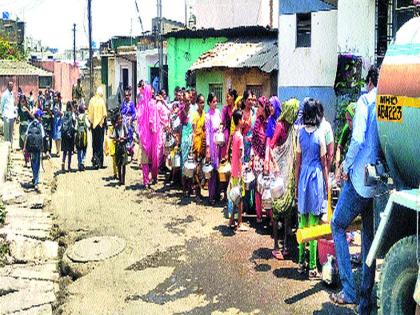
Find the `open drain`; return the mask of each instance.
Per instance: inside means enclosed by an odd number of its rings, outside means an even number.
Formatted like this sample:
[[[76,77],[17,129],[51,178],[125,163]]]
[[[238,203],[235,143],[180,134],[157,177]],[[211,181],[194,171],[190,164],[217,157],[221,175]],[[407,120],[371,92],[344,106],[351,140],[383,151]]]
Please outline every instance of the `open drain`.
[[[126,243],[123,239],[116,237],[93,237],[91,238],[83,239],[70,246],[66,252],[67,257],[74,262],[86,262],[101,261],[115,256],[119,254],[125,249]]]

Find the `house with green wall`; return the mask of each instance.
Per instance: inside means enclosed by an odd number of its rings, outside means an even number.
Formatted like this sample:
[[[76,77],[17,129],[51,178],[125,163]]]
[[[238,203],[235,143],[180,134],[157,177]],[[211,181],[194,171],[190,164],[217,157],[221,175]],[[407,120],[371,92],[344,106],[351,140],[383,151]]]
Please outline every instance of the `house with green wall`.
[[[219,95],[224,95],[226,88],[226,73],[223,67],[215,67],[206,71],[191,71],[192,66],[202,58],[208,57],[206,53],[211,53],[217,45],[232,41],[240,40],[244,38],[263,36],[264,37],[277,38],[277,30],[267,28],[259,26],[242,26],[228,29],[206,29],[194,30],[186,29],[168,33],[165,37],[167,41],[168,88],[170,97],[172,98],[175,87],[195,87],[198,92],[206,95],[211,91],[217,90]],[[219,102],[224,102],[221,98]]]
[[[172,98],[175,87],[187,87],[187,82],[186,77],[188,70],[197,59],[205,52],[214,48],[216,44],[227,41],[227,38],[222,36],[208,37],[203,36],[205,32],[185,30],[168,34],[167,43],[167,54],[168,76],[168,91],[171,98]]]

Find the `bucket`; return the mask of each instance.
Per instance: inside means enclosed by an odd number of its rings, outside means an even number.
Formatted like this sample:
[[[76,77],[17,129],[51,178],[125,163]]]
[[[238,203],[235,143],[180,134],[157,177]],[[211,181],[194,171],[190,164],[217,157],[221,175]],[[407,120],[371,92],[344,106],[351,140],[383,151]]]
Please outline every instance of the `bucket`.
[[[328,260],[328,255],[330,255],[336,257],[334,242],[333,240],[324,239],[320,239],[319,238],[317,248],[318,246],[318,258],[321,265],[324,265]]]

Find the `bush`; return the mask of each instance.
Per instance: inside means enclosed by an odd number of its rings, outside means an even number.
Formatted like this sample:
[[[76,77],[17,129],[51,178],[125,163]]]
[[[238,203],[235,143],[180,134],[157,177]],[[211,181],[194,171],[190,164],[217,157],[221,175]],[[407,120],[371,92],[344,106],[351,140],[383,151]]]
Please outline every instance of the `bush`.
[[[0,201],[0,225],[3,225],[5,221],[7,212],[6,209],[5,205],[3,204],[1,200]]]

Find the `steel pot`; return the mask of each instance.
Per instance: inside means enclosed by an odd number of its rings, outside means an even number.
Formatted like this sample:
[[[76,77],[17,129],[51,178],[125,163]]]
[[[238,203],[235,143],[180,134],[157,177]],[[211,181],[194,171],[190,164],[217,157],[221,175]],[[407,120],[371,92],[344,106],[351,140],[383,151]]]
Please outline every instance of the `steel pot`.
[[[258,192],[262,195],[265,189],[267,185],[269,190],[270,178],[270,177],[266,175],[262,175],[264,174],[262,173],[258,176],[257,181],[257,192]]]
[[[181,125],[181,121],[179,117],[180,116],[176,116],[172,121],[171,123],[172,127],[173,131],[174,130],[178,129]]]
[[[270,189],[269,190],[269,185],[267,185],[264,187],[264,191],[262,195],[262,205],[265,210],[268,210],[273,208],[273,202]]]
[[[223,183],[225,183],[229,181],[231,173],[231,164],[227,161],[222,161],[224,162],[220,163],[218,171],[219,175],[219,181]]]
[[[241,188],[240,186],[236,186],[232,188],[231,188],[229,192],[229,198],[232,202],[235,206],[236,205],[240,202],[242,193]]]
[[[244,170],[243,179],[245,185],[245,189],[248,190],[250,190],[252,184],[255,180],[255,176],[252,170],[248,168]]]
[[[212,167],[211,163],[205,163],[202,169],[203,172],[206,179],[209,180],[211,177],[213,169],[213,165]]]
[[[281,198],[283,196],[285,188],[284,187],[284,182],[282,178],[278,177],[272,179],[270,185],[270,189],[272,197],[273,200]]]
[[[197,166],[196,163],[195,163],[192,155],[189,155],[188,159],[187,160],[184,165],[183,174],[188,178],[193,178],[196,167]]]
[[[328,254],[327,261],[322,267],[322,281],[326,283],[327,285],[334,286],[339,283],[338,282],[338,276],[339,278],[337,267],[336,265],[334,256]]]
[[[174,147],[175,143],[175,139],[173,135],[168,133],[169,134],[166,134],[165,148],[169,148],[170,149]]]
[[[181,157],[179,153],[176,153],[173,158],[172,163],[172,167],[175,168],[180,168],[181,166]]]
[[[172,160],[170,155],[169,154],[166,158],[166,165],[170,170],[172,167]]]
[[[214,140],[217,145],[222,146],[225,144],[225,140],[224,133],[220,130],[215,134],[214,139]]]

